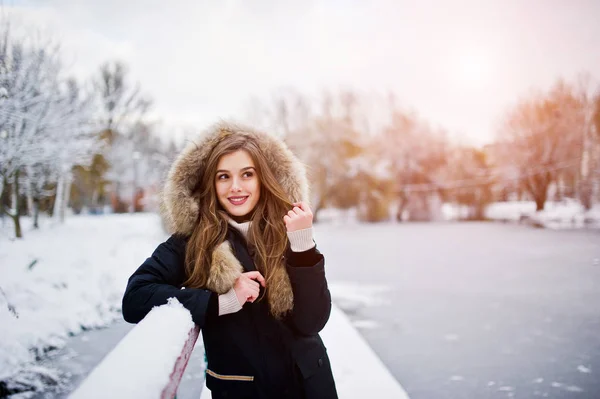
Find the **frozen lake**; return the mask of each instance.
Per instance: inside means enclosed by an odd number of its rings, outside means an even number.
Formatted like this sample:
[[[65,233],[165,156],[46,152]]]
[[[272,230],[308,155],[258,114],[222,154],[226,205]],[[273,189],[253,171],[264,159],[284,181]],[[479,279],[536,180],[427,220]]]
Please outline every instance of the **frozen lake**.
[[[413,399],[441,398],[599,398],[600,394],[600,230],[557,231],[488,223],[446,224],[323,225],[319,227],[317,242],[328,261],[327,268],[329,281],[345,283],[337,303],[350,314],[370,344]],[[352,292],[375,297],[380,301],[353,301]]]

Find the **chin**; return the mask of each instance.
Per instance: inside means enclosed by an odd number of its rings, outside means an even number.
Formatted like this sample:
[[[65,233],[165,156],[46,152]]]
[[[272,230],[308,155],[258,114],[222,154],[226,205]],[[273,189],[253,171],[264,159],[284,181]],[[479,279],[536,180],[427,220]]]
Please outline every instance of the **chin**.
[[[236,217],[243,217],[250,214],[252,212],[250,211],[235,210],[233,211],[228,211],[229,214]]]
[[[250,215],[252,213],[252,209],[250,208],[246,208],[246,207],[242,209],[239,208],[229,209],[226,208],[227,213],[231,216],[239,218]]]

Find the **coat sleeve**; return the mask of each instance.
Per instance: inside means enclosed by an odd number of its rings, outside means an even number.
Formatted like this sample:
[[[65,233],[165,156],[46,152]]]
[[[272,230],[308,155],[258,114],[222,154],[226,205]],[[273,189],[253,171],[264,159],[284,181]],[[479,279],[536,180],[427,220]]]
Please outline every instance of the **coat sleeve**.
[[[289,249],[286,256],[287,264],[287,269],[294,295],[294,307],[292,313],[288,317],[288,322],[298,332],[305,335],[315,335],[323,329],[329,318],[331,310],[331,296],[328,287],[324,269],[325,261],[323,256],[315,247],[303,252],[293,252]]]
[[[122,303],[122,311],[125,321],[132,323],[138,323],[147,315],[154,306],[159,306],[167,303],[168,298],[174,297],[186,308],[190,311],[194,322],[202,328],[208,317],[218,313],[218,301],[217,294],[208,290],[191,288],[179,289],[185,278],[184,260],[185,256],[185,240],[172,235],[167,241],[159,245],[154,252],[134,273],[129,279]]]

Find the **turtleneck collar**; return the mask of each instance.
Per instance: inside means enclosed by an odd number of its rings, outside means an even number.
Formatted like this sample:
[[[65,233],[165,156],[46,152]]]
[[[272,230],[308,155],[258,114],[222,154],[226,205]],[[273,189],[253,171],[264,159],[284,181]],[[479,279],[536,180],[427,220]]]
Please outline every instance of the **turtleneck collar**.
[[[247,239],[248,233],[250,227],[251,221],[247,221],[245,222],[239,223],[234,220],[230,218],[228,218],[228,223],[237,230],[243,235],[245,239]]]

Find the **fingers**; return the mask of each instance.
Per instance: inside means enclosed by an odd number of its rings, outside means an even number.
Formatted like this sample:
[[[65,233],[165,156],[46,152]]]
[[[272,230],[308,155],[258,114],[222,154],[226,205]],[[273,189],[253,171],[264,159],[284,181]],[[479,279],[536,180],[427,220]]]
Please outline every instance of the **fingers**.
[[[296,202],[292,204],[295,207],[299,207],[302,211],[307,213],[311,213],[311,212],[310,208],[306,202]]]
[[[258,298],[259,294],[259,289],[254,287],[248,287],[247,295],[246,299],[247,301],[252,303]]]
[[[291,216],[299,215],[303,215],[305,213],[303,209],[301,209],[301,207],[297,206],[294,206],[292,210],[287,213]]]
[[[288,211],[287,214],[283,216],[283,220],[286,226],[287,231],[291,232],[312,227],[313,215],[307,203],[301,202],[293,203],[293,209]]]
[[[249,279],[258,281],[263,287],[266,287],[266,282],[264,278],[259,271],[253,271],[251,272],[247,272],[242,274]]]
[[[259,283],[265,287],[265,281],[262,275],[258,271],[254,271],[241,274],[236,281],[234,287],[236,294],[241,305],[247,302],[254,303],[252,302],[256,301],[260,294],[260,287]]]
[[[253,280],[249,279],[247,279],[246,282],[247,286],[252,288],[253,289],[260,290],[259,283]]]

